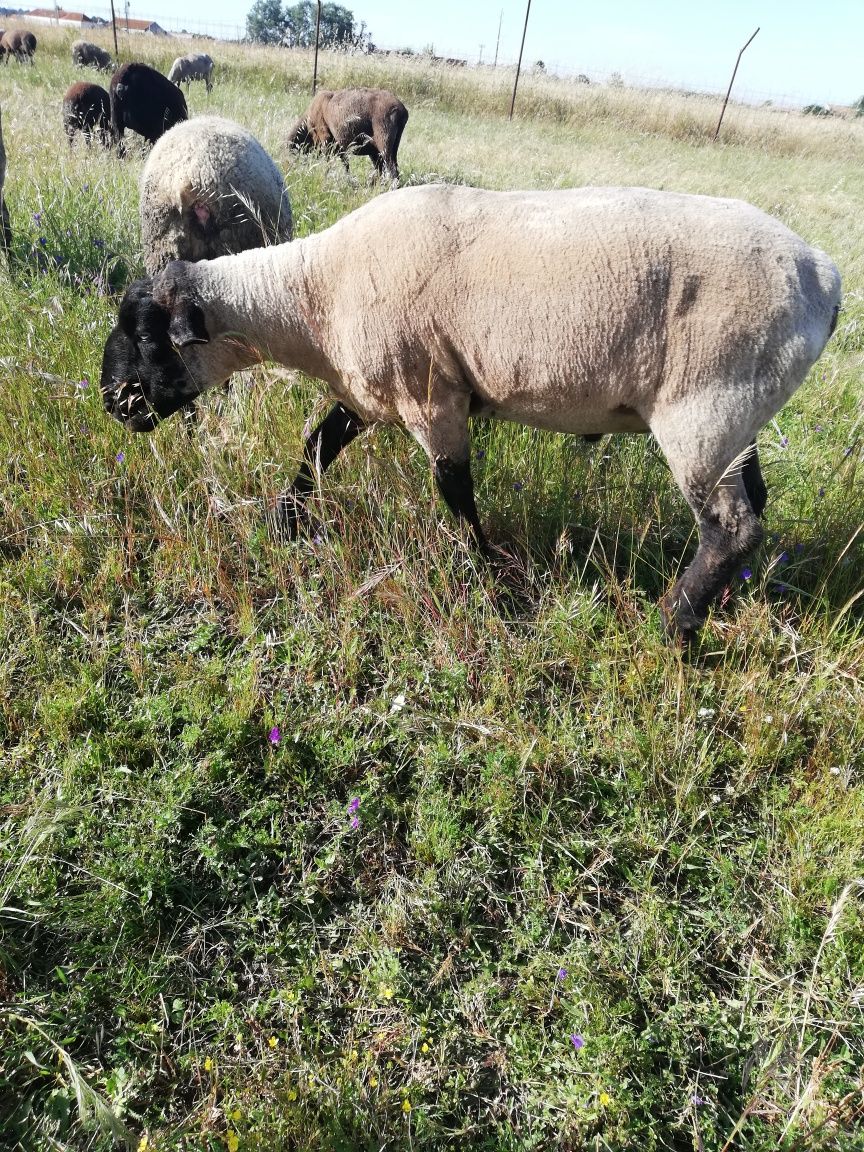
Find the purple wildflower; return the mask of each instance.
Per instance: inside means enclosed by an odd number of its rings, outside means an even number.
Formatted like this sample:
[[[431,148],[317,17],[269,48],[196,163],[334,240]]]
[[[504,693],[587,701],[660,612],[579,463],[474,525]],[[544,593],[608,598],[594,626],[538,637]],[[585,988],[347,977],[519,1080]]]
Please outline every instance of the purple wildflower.
[[[705,1102],[704,1098],[694,1093],[691,1097],[692,1104],[696,1107],[701,1107]]]
[[[268,737],[271,744],[275,746],[278,745],[281,739],[281,734],[279,726],[273,726],[270,731]]]
[[[360,825],[360,821],[359,816],[355,815],[352,819],[350,825],[353,830],[357,830]]]
[[[34,222],[39,223],[41,222],[42,213],[40,212],[33,213],[33,218]]]
[[[121,464],[125,461],[125,454],[121,449],[116,455],[116,461]]]
[[[79,381],[76,386],[80,389],[85,389],[89,387],[89,378],[85,376]]]
[[[780,447],[785,448],[789,445],[789,440],[787,436],[782,436],[780,439]]]
[[[824,487],[820,487],[818,491],[818,497],[820,498],[824,497],[825,493],[825,489]]]
[[[823,427],[819,424],[818,424],[814,426],[814,431],[818,432],[822,432],[823,431]]]
[[[579,1033],[574,1033],[570,1035],[570,1040],[575,1050],[578,1051],[584,1047],[585,1042],[583,1037]]]
[[[522,483],[517,481],[513,484],[513,488],[516,492],[521,491],[523,487]]]
[[[795,544],[795,549],[796,553],[800,553],[804,551],[805,547],[804,543],[799,542]]]
[[[557,976],[557,981],[562,982],[566,980],[567,974],[567,970],[562,967],[558,969]]]
[[[780,555],[777,562],[779,566],[788,562],[788,553],[785,549]]]
[[[348,808],[349,813],[354,814],[358,811],[361,802],[359,797],[354,797],[350,802]]]
[[[851,446],[844,449],[843,457],[846,458],[852,453],[852,447]]]
[[[747,581],[751,580],[752,574],[752,570],[748,567],[744,567],[741,572],[741,576],[742,580]]]
[[[476,459],[480,460],[484,458],[486,454],[485,450],[480,449],[476,454]]]
[[[100,238],[96,238],[93,243],[95,248],[100,249],[104,248],[104,241]]]

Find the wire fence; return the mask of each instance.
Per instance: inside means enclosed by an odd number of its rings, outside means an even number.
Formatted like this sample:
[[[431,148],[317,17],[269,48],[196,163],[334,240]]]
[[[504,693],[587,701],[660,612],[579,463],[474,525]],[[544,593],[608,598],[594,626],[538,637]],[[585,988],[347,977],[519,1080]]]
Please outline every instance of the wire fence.
[[[716,83],[693,83],[686,80],[671,80],[657,72],[636,73],[612,66],[583,68],[568,61],[524,59],[522,71],[528,74],[541,72],[549,76],[601,85],[717,96],[724,94],[728,78],[718,79]],[[175,36],[198,37],[237,42],[245,40],[246,30],[245,19],[233,23],[191,20],[176,12],[144,13],[124,9],[123,0],[115,2],[118,34],[125,34],[124,23],[126,16],[157,23],[161,28]],[[799,108],[814,102],[813,93],[800,90],[779,91],[752,87],[737,82],[733,92],[734,103],[757,106],[771,105],[783,108]],[[435,48],[434,60],[459,66],[488,69],[496,67],[502,70],[515,69],[516,59],[499,54],[496,61],[493,52],[487,45],[478,45],[477,51],[465,53],[453,48]],[[87,6],[88,15],[111,21],[110,6]],[[376,52],[402,56],[405,46],[376,43]],[[419,60],[429,57],[427,53],[417,52],[410,54]]]

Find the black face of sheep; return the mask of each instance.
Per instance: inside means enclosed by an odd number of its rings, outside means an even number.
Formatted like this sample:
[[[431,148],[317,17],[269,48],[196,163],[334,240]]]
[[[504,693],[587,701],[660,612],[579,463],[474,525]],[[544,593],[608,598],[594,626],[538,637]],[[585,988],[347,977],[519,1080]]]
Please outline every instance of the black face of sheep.
[[[153,300],[151,279],[134,282],[126,293],[120,307],[117,324],[108,339],[104,350],[100,384],[104,404],[108,413],[135,432],[150,432],[162,420],[186,405],[203,390],[195,384],[184,361],[183,350],[195,344],[206,344],[209,339],[201,311],[194,304],[172,311],[170,304]]]

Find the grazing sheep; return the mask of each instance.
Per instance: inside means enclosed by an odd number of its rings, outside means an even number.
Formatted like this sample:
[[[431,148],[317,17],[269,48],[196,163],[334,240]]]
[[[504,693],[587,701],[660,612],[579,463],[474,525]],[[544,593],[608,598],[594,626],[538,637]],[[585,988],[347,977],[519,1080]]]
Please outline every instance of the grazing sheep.
[[[74,141],[75,133],[80,131],[84,136],[89,148],[93,133],[96,131],[103,146],[111,147],[110,104],[109,93],[99,85],[85,82],[79,82],[69,87],[64,96],[62,106],[63,124],[71,147]]]
[[[194,261],[230,254],[271,243],[279,243],[292,238],[292,216],[289,198],[280,172],[268,154],[250,132],[229,120],[214,116],[204,116],[179,124],[157,141],[145,165],[140,180],[140,214],[144,264],[151,275],[175,259]]]
[[[168,79],[179,87],[181,83],[185,83],[187,88],[191,80],[204,80],[208,95],[212,89],[212,71],[214,66],[212,58],[208,55],[203,53],[191,53],[175,59],[168,74]]]
[[[124,129],[127,128],[141,135],[152,144],[174,125],[188,118],[186,102],[182,92],[159,72],[143,63],[132,62],[122,65],[112,76],[109,87],[112,133],[122,154]]]
[[[102,71],[113,71],[114,63],[110,53],[100,46],[84,40],[76,40],[71,47],[72,63],[78,67],[92,67]]]
[[[2,131],[2,113],[0,113],[0,245],[8,254],[11,248],[12,238],[10,220],[3,192],[5,181],[7,163]]]
[[[314,148],[333,151],[340,156],[347,170],[349,154],[369,156],[379,175],[387,174],[393,183],[398,181],[397,153],[401,137],[408,118],[408,111],[393,93],[383,89],[365,88],[350,88],[336,91],[320,90],[313,98],[305,114],[294,123],[288,134],[288,146],[297,150],[310,150]]]
[[[832,261],[776,220],[744,202],[634,188],[591,188],[546,192],[495,192],[452,186],[425,186],[381,195],[317,236],[209,262],[169,265],[159,276],[130,286],[104,351],[101,384],[106,409],[134,431],[150,431],[162,419],[239,369],[268,358],[326,381],[338,403],[305,443],[304,461],[291,491],[281,496],[276,510],[285,532],[293,533],[316,468],[322,470],[370,422],[403,425],[426,451],[444,501],[485,547],[470,475],[469,415],[493,417],[572,434],[652,431],[700,527],[696,557],[661,604],[668,629],[687,640],[697,632],[713,600],[763,535],[760,518],[767,497],[755,445],[756,435],[801,383],[834,329],[840,302],[840,277]]]
[[[27,60],[32,66],[37,44],[35,35],[29,31],[3,32],[2,39],[3,59],[6,64],[13,55],[20,64]]]

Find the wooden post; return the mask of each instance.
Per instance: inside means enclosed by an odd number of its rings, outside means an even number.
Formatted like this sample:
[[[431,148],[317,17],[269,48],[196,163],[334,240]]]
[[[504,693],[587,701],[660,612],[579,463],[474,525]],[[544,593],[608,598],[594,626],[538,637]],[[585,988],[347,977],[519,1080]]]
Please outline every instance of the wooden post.
[[[718,137],[723,118],[740,61],[742,54],[759,32],[760,27],[757,28],[739,52],[726,95],[712,142],[716,142]]]
[[[493,69],[497,68],[498,53],[499,49],[501,29],[503,18],[503,10],[502,8],[499,18],[499,23],[496,41],[495,52],[493,64]]]
[[[113,35],[115,50],[115,61],[119,67],[119,52],[117,39],[116,16],[114,6],[114,0],[111,0],[110,6],[111,8],[111,12]]]
[[[528,0],[521,44],[513,90],[508,120],[512,121],[515,104],[516,94],[520,72],[529,15],[530,13],[531,0]]]
[[[314,97],[316,91],[317,83],[318,54],[319,48],[320,26],[322,0],[318,0],[317,6],[316,25],[313,76],[312,93]]]

